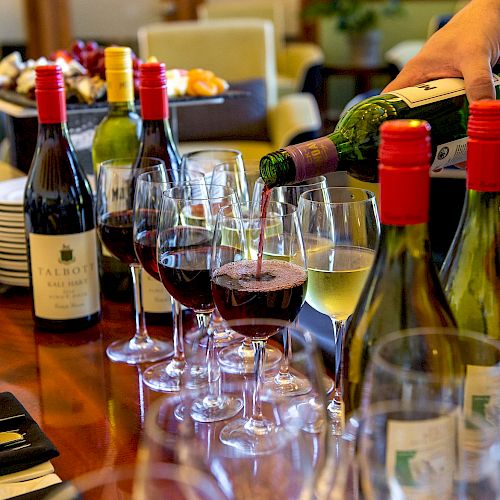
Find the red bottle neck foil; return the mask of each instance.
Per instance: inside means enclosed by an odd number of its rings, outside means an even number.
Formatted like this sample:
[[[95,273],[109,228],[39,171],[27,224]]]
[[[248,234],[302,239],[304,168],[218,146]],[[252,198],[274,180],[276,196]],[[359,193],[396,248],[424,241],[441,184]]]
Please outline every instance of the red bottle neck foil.
[[[500,192],[500,101],[490,100],[471,102],[468,129],[469,134],[467,157],[467,189],[484,192]]]
[[[39,123],[62,123],[67,121],[64,80],[61,68],[56,65],[37,66],[35,77],[35,92],[38,110],[38,119]]]
[[[430,126],[427,122],[420,120],[391,120],[383,123],[380,129],[379,164],[380,196],[380,212],[382,224],[401,226],[428,223],[430,179],[429,175],[431,154]]]
[[[140,90],[141,112],[143,120],[162,120],[168,118],[169,114],[167,90],[165,64],[156,62],[141,63],[140,70]]]

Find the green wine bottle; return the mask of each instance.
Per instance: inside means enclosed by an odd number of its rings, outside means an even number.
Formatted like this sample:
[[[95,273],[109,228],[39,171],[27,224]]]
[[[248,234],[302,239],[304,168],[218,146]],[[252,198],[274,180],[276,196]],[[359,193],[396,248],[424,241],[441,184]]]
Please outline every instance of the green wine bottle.
[[[344,402],[347,416],[360,406],[365,371],[374,343],[388,333],[415,327],[454,327],[456,323],[438,277],[438,273],[432,261],[428,234],[429,192],[430,181],[429,166],[431,148],[428,122],[419,120],[397,120],[384,123],[381,127],[381,145],[379,149],[380,203],[381,234],[373,265],[353,314],[347,326],[342,353],[342,381]]]
[[[479,101],[471,104],[468,130],[467,191],[461,218],[456,233],[441,270],[441,277],[448,300],[460,327],[483,333],[495,339],[500,339],[500,170],[499,166],[500,150],[500,101]]]
[[[269,187],[299,182],[308,178],[338,170],[346,171],[361,181],[377,182],[377,154],[379,143],[379,127],[385,120],[402,119],[424,119],[431,125],[432,159],[431,169],[436,170],[464,161],[466,157],[466,130],[468,114],[468,107],[463,80],[458,78],[446,78],[368,98],[349,109],[340,119],[335,129],[330,135],[284,148],[266,155],[260,160],[260,176]],[[494,76],[498,94],[499,78]]]
[[[94,170],[97,178],[100,163],[105,160],[116,158],[131,158],[137,155],[141,130],[141,120],[135,109],[131,52],[130,47],[106,47],[105,52],[105,62],[107,89],[108,113],[96,128],[92,146],[92,155]],[[101,290],[106,297],[118,300],[128,300],[131,296],[131,286],[130,273],[127,265],[114,258],[105,247],[101,246]]]

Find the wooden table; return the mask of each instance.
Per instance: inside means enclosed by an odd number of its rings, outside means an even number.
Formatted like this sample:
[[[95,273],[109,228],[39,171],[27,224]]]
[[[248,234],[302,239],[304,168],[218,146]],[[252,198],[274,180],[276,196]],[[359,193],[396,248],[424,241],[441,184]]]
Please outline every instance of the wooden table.
[[[35,330],[31,314],[31,297],[28,289],[6,287],[0,295],[1,324],[0,329],[0,392],[11,391],[37,422],[59,450],[60,456],[52,460],[56,473],[64,480],[103,466],[134,462],[139,438],[149,404],[162,395],[149,390],[141,381],[141,374],[148,365],[135,366],[111,362],[104,352],[109,343],[132,333],[133,321],[131,305],[103,300],[102,321],[96,326],[78,333],[54,334]],[[171,338],[170,327],[150,325],[148,329],[151,335]]]

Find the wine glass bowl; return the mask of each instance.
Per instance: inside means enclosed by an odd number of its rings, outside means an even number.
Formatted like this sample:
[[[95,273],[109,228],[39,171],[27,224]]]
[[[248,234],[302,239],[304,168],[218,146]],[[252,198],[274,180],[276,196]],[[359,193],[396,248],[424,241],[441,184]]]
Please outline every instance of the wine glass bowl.
[[[134,337],[129,340],[112,342],[107,348],[106,353],[112,360],[135,364],[150,361],[156,361],[166,357],[173,351],[170,343],[162,340],[153,339],[148,335],[142,303],[141,288],[141,269],[134,246],[134,199],[137,177],[144,172],[157,172],[160,176],[164,175],[165,166],[162,160],[155,158],[142,157],[139,161],[135,158],[124,158],[107,160],[101,163],[97,184],[96,208],[98,233],[104,248],[108,250],[115,258],[129,265],[134,287],[135,320],[136,328]]]
[[[318,189],[304,192],[300,197],[299,208],[308,261],[308,279],[307,302],[315,309],[331,318],[334,334],[335,370],[335,390],[329,409],[332,419],[332,431],[337,434],[342,434],[344,414],[340,373],[341,353],[346,321],[353,312],[371,268],[374,259],[380,228],[375,198],[372,192],[357,188],[341,187]]]

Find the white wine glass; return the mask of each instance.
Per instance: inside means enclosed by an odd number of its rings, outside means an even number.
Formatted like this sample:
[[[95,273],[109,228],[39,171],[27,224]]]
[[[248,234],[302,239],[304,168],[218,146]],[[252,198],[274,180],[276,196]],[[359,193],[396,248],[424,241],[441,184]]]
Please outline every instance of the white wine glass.
[[[144,270],[155,279],[160,281],[158,269],[156,250],[156,241],[158,221],[162,193],[173,186],[173,182],[166,182],[162,173],[154,171],[140,174],[137,178],[134,206],[134,244],[136,255]],[[176,299],[170,296],[172,312],[173,357],[168,361],[159,363],[149,367],[144,371],[143,378],[144,383],[151,389],[166,392],[175,392],[179,390],[180,384],[180,378],[186,365],[183,336],[181,306]],[[205,184],[204,174],[197,171],[183,169],[179,172],[167,169],[167,179],[177,178],[179,183],[185,182]]]
[[[334,334],[335,374],[335,387],[332,399],[328,407],[332,422],[332,433],[341,435],[344,421],[344,411],[340,373],[342,346],[347,320],[354,310],[373,263],[380,230],[379,218],[374,193],[363,189],[344,187],[310,190],[301,195],[299,203],[299,211],[308,261],[308,285],[306,301],[315,309],[331,318]]]
[[[138,166],[135,158],[110,159],[101,163],[97,182],[96,207],[98,233],[103,245],[115,258],[129,265],[132,276],[134,292],[135,316],[135,333],[133,339],[115,341],[107,347],[106,351],[111,360],[133,364],[156,361],[166,357],[172,353],[172,347],[170,343],[162,340],[151,338],[147,332],[145,316],[142,304],[141,287],[142,270],[135,252],[133,235],[134,199],[137,176],[147,171],[165,172],[165,165],[163,161],[156,158],[142,157]]]

